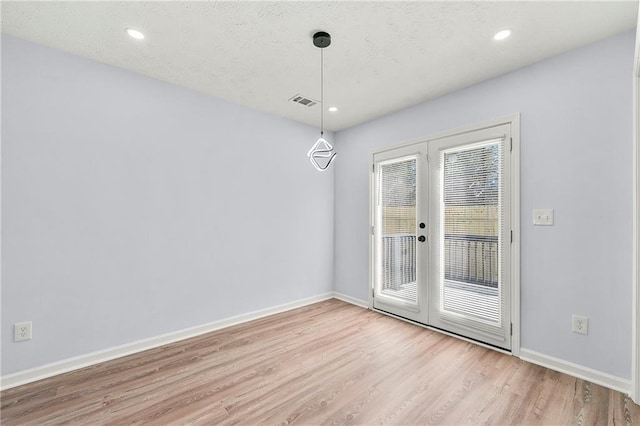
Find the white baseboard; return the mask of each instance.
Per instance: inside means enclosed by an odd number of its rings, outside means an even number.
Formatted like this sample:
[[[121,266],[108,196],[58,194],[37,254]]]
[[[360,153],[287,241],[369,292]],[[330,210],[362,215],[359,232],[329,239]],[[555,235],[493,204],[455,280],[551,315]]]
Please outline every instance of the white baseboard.
[[[354,305],[365,308],[369,309],[369,304],[368,302],[361,299],[356,298],[337,292],[333,292],[333,297],[337,299],[341,300]]]
[[[520,354],[520,359],[563,373],[618,391],[628,395],[631,389],[631,381],[573,363],[557,358],[539,353],[531,350],[521,349]]]
[[[360,307],[369,308],[369,302],[337,292],[330,292],[269,308],[232,317],[206,324],[103,350],[86,354],[3,376],[0,379],[0,389],[3,390],[75,370],[179,341],[231,326],[239,324],[326,300],[335,298]],[[629,394],[631,382],[614,376],[529,350],[521,349],[520,359],[536,364],[599,384]]]
[[[125,356],[197,336],[231,326],[279,313],[333,298],[335,292],[330,292],[268,308],[224,319],[203,325],[181,330],[103,350],[90,353],[6,375],[0,378],[0,390],[3,390],[68,372]],[[348,300],[342,299],[351,303],[358,304]]]

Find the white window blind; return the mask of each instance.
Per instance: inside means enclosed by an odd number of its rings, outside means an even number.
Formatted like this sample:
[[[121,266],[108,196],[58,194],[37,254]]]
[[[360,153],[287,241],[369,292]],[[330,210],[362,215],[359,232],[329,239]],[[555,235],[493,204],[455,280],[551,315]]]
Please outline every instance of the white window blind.
[[[403,158],[379,164],[378,224],[379,230],[378,234],[379,238],[378,245],[381,263],[380,274],[380,292],[386,296],[395,297],[405,301],[413,303],[417,303],[416,264],[416,164],[417,160],[414,156],[410,158]]]
[[[503,328],[501,314],[504,301],[502,295],[503,260],[501,260],[504,242],[503,221],[503,139],[494,139],[485,142],[444,150],[440,156],[442,175],[441,186],[441,222],[440,260],[440,308],[443,318],[449,316],[456,321],[491,333],[495,327]]]

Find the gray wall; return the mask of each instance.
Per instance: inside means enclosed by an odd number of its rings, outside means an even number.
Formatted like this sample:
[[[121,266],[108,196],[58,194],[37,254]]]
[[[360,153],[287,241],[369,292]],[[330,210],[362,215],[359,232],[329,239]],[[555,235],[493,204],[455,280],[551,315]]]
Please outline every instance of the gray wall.
[[[2,375],[8,373],[332,291],[333,267],[333,172],[317,173],[308,161],[305,153],[318,136],[316,129],[211,98],[152,79],[2,35]],[[33,320],[34,338],[29,342],[12,343],[12,323]]]
[[[2,35],[2,375],[12,372],[331,291],[367,300],[368,156],[378,148],[517,112],[521,112],[522,304],[522,347],[630,379],[631,337],[631,182],[633,33],[626,33],[429,102],[336,134],[339,155],[333,172],[317,173],[306,160],[305,153],[317,135],[317,130],[137,75]],[[34,321],[34,340],[12,343],[11,324],[22,321]],[[556,225],[548,228],[531,226],[532,208],[554,208]],[[591,317],[589,336],[569,332],[572,312]]]
[[[368,183],[370,154],[378,148],[519,112],[521,119],[521,347],[572,362],[630,380],[631,357],[632,137],[632,69],[634,49],[634,33],[628,33],[564,54],[475,86],[338,133],[335,138],[340,156],[335,168],[335,287],[336,291],[364,300],[368,300]],[[532,227],[533,208],[555,208],[555,227]],[[571,316],[574,312],[590,318],[590,334],[586,336],[571,333]]]

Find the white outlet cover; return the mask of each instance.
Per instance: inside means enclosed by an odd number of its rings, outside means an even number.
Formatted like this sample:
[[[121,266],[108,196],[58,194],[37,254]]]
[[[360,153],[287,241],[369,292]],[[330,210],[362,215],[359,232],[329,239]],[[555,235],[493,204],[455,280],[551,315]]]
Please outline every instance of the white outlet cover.
[[[554,209],[533,209],[533,225],[540,226],[550,226],[554,224]]]
[[[578,315],[572,315],[572,331],[576,333],[587,335],[589,326],[589,319],[590,318]]]
[[[32,339],[32,322],[25,322],[21,323],[14,323],[14,342],[23,341]]]

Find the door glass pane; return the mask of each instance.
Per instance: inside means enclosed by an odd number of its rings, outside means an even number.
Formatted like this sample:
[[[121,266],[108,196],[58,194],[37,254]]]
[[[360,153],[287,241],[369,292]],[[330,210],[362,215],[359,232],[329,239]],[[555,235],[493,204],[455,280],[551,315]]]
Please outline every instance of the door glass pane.
[[[380,254],[379,279],[380,283],[379,290],[380,294],[408,302],[417,303],[416,269],[416,157],[387,163],[380,163],[378,215],[380,228],[378,245]]]
[[[444,312],[455,314],[486,323],[499,325],[501,321],[501,281],[500,266],[501,189],[501,159],[502,141],[494,141],[443,151],[441,159],[443,168],[442,197],[442,207],[443,229],[441,245],[441,288],[440,309]]]

